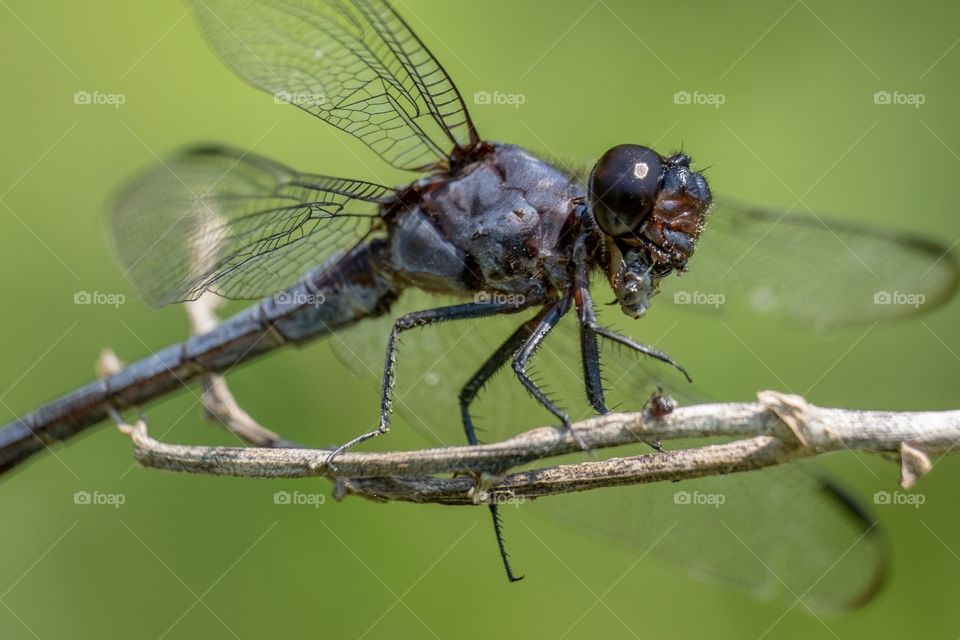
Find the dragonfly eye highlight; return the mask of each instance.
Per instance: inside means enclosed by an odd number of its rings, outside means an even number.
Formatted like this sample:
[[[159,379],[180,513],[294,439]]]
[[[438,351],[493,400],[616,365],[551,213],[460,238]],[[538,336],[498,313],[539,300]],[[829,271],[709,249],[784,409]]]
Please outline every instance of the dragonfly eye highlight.
[[[639,145],[626,144],[611,148],[598,161],[591,172],[589,189],[593,215],[599,227],[610,236],[621,236],[635,232],[651,213],[663,182],[664,164],[660,156],[650,148]]]

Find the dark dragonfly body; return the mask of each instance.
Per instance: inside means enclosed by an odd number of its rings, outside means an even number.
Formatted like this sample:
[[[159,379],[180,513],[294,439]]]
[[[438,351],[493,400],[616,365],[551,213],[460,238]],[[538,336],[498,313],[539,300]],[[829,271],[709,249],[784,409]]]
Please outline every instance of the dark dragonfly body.
[[[361,140],[391,166],[426,175],[397,189],[357,180],[302,173],[263,157],[213,145],[184,152],[131,180],[112,204],[111,226],[117,251],[129,277],[145,299],[156,306],[193,299],[209,291],[233,299],[263,299],[212,330],[168,348],[17,419],[0,432],[0,472],[10,470],[32,454],[106,420],[110,411],[139,407],[205,375],[219,373],[288,344],[300,344],[389,313],[408,290],[451,295],[462,303],[408,312],[394,321],[384,356],[379,427],[346,443],[332,455],[389,429],[399,333],[409,329],[446,321],[531,312],[458,389],[443,389],[456,394],[468,442],[478,442],[469,407],[496,371],[509,364],[525,389],[565,427],[571,417],[527,373],[533,355],[566,315],[576,316],[575,359],[579,359],[581,391],[594,411],[608,412],[600,366],[602,344],[613,343],[686,374],[668,355],[600,324],[591,294],[590,274],[603,273],[623,314],[641,318],[670,274],[686,272],[701,235],[709,226],[712,246],[731,253],[684,277],[706,278],[702,291],[745,289],[747,305],[808,323],[829,326],[909,315],[920,308],[879,306],[872,299],[877,288],[923,291],[926,312],[952,297],[960,280],[956,263],[939,244],[908,235],[727,204],[715,207],[709,185],[685,153],[663,155],[638,144],[619,145],[602,154],[584,181],[513,145],[481,140],[456,86],[400,15],[383,0],[208,0],[193,7],[214,50],[238,76]],[[831,509],[830,531],[860,536],[869,522],[820,484],[792,481],[790,532],[812,527],[799,504],[820,515]],[[883,562],[857,560],[862,575],[829,595],[855,602],[874,592]],[[833,567],[827,558],[794,569],[801,581],[818,578],[818,566]],[[772,496],[746,501],[764,517],[784,501]],[[498,545],[509,577],[513,579],[493,504]],[[653,416],[669,413],[673,404],[665,401],[649,408]],[[719,283],[734,268],[744,275]],[[742,569],[730,565],[720,573],[737,574]],[[876,279],[864,281],[863,266]]]
[[[312,270],[291,287],[234,316],[207,334],[196,336],[73,393],[68,400],[26,416],[0,433],[0,470],[6,470],[47,445],[105,420],[110,407],[121,409],[142,405],[206,373],[220,372],[286,344],[301,344],[369,317],[385,314],[406,287],[457,295],[469,294],[482,298],[468,314],[505,313],[572,297],[577,268],[584,276],[591,268],[606,267],[624,291],[625,309],[642,313],[655,289],[650,286],[651,258],[639,252],[639,262],[613,262],[611,251],[626,253],[631,249],[608,248],[587,204],[587,192],[581,183],[516,146],[482,144],[475,161],[462,165],[456,173],[435,174],[398,191],[380,204],[379,217],[385,229],[384,236],[364,241]],[[196,157],[232,155],[230,150],[205,148],[191,153]],[[705,212],[710,196],[701,180],[697,202]],[[644,288],[630,287],[625,283],[635,271]],[[575,258],[576,245],[582,245],[581,256]]]
[[[596,339],[591,331],[602,331],[592,314],[587,285],[591,268],[606,266],[626,312],[642,316],[656,288],[652,265],[661,264],[656,277],[666,275],[674,266],[670,258],[685,262],[694,247],[691,240],[680,253],[667,246],[661,250],[668,260],[658,263],[644,245],[651,244],[629,228],[623,232],[629,242],[621,247],[598,227],[587,204],[588,194],[580,183],[516,146],[480,143],[473,153],[476,158],[453,171],[433,175],[399,190],[380,204],[379,217],[385,235],[361,242],[345,253],[335,255],[286,290],[233,317],[216,328],[76,391],[67,401],[40,409],[0,432],[0,470],[7,470],[53,441],[62,440],[108,417],[108,410],[135,407],[166,394],[204,374],[222,371],[286,344],[301,344],[369,317],[384,314],[407,286],[447,294],[475,296],[475,302],[406,316],[398,321],[396,331],[439,321],[514,312],[545,304],[536,324],[523,324],[515,340],[514,366],[524,386],[568,427],[571,420],[524,373],[525,365],[544,336],[570,308],[575,295],[583,324],[585,349]],[[699,210],[678,210],[666,223],[697,213],[694,231],[698,234],[710,201],[705,181],[688,171],[689,160],[684,155],[668,162],[684,183],[664,192],[664,202],[673,202],[666,195],[677,195]],[[338,452],[389,429],[395,339],[388,347],[379,429],[346,443]],[[597,358],[585,363],[591,401],[599,411],[605,412]],[[669,357],[618,335],[623,342],[669,363]],[[463,414],[469,441],[477,443],[466,401]],[[229,156],[228,149],[199,149],[194,155]],[[509,353],[503,352],[490,373],[506,362]],[[471,384],[473,396],[485,380],[481,376]],[[605,187],[606,193],[621,194],[616,183]],[[693,194],[686,192],[687,176],[692,177]],[[654,194],[661,189],[658,181],[653,182]],[[652,199],[647,213],[657,208]]]

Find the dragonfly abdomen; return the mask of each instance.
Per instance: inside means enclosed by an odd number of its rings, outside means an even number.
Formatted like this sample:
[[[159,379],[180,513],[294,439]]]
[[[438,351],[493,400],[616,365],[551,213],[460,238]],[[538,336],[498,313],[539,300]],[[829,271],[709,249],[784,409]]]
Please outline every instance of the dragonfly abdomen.
[[[139,406],[178,390],[205,374],[223,373],[237,365],[289,343],[298,344],[318,338],[365,318],[387,312],[398,293],[391,278],[380,267],[379,255],[383,250],[382,241],[375,240],[359,246],[344,256],[315,270],[290,288],[236,314],[205,334],[198,335],[129,365],[119,372],[79,388],[6,425],[0,432],[0,473],[7,471],[54,442],[65,440],[107,419],[109,408],[121,410]]]

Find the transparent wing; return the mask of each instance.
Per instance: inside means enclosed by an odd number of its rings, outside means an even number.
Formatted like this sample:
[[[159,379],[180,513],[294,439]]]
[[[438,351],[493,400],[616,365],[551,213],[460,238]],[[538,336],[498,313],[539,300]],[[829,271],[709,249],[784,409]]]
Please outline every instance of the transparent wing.
[[[694,577],[737,587],[760,599],[802,603],[817,611],[842,610],[862,605],[875,595],[886,578],[888,555],[886,541],[876,521],[836,484],[800,463],[749,472],[676,482],[602,489],[587,495],[573,494],[535,501],[529,505],[561,525],[579,528],[594,541],[601,538],[642,558],[649,555],[664,559]]]
[[[519,506],[586,534],[592,542],[599,536],[641,557],[651,553],[696,576],[736,586],[758,597],[796,599],[818,609],[847,608],[864,602],[876,591],[886,572],[886,545],[872,518],[836,486],[794,464],[760,471],[686,481],[607,489],[538,500]],[[396,429],[413,427],[433,445],[446,446],[464,443],[458,400],[460,388],[518,325],[534,312],[474,321],[451,322],[404,333],[398,359]],[[622,410],[639,410],[658,386],[683,402],[699,401],[705,396],[668,367],[601,340],[603,369],[608,406]],[[586,402],[582,379],[576,318],[571,312],[551,334],[536,355],[532,376],[577,420],[594,414]],[[535,426],[557,422],[525,393],[508,365],[487,385],[471,411],[483,441],[499,440]],[[353,370],[365,376],[372,390],[378,387],[390,317],[361,323],[332,342],[335,353]],[[395,310],[397,314],[456,302],[407,291]],[[583,454],[571,458],[644,454],[652,450],[640,442],[635,448]],[[501,507],[509,540],[510,507]],[[704,443],[669,442],[668,449]]]
[[[474,372],[514,329],[536,311],[530,311],[479,320],[466,320],[439,324],[401,333],[397,361],[397,377],[394,396],[397,413],[393,418],[395,429],[414,428],[433,446],[452,446],[465,444],[466,440],[459,416],[458,392]],[[339,360],[365,383],[372,394],[379,394],[387,338],[396,318],[408,312],[462,303],[468,300],[430,294],[407,288],[393,307],[390,315],[366,320],[337,334],[329,343]],[[517,380],[511,374],[499,373],[483,395],[495,394],[507,404],[480,407],[474,414],[485,439],[492,440],[512,430],[516,433],[532,425],[549,423],[551,415],[539,410],[512,383]],[[507,403],[518,412],[511,414]]]
[[[196,298],[207,289],[228,298],[259,298],[283,289],[336,253],[349,248],[379,224],[378,206],[394,194],[389,188],[367,182],[299,173],[266,158],[221,147],[207,147],[186,151],[134,178],[117,196],[110,211],[110,228],[117,255],[134,285],[147,302],[155,306]]]
[[[536,308],[521,312],[482,319],[447,322],[400,334],[395,395],[397,429],[413,427],[434,446],[452,446],[466,443],[460,416],[459,391],[514,330],[536,313]],[[329,344],[339,360],[378,394],[387,340],[394,319],[407,312],[461,303],[467,300],[406,289],[387,316],[367,320],[339,333]],[[569,313],[542,345],[527,373],[576,421],[596,414],[585,398],[575,313]],[[481,441],[497,441],[539,425],[556,423],[556,418],[528,396],[507,363],[484,387],[470,410]],[[623,352],[617,344],[602,341],[608,407],[614,410],[640,410],[660,384],[681,400],[689,399],[690,386],[675,370]]]
[[[649,552],[695,577],[729,585],[762,599],[798,600],[816,610],[842,609],[861,605],[875,593],[886,575],[887,545],[873,518],[836,485],[817,472],[815,464],[791,464],[753,472],[710,477],[680,482],[621,487],[536,501],[520,506],[542,514],[563,526],[581,530],[593,541],[599,536],[643,559]],[[608,408],[632,412],[642,408],[649,395],[660,387],[682,404],[710,401],[707,395],[666,366],[601,340],[601,358]],[[543,349],[546,359],[540,364],[544,373],[563,366],[558,362],[579,362],[574,322]],[[649,446],[640,443],[631,451],[624,448],[570,457],[574,459],[651,454]],[[667,450],[704,445],[704,441],[666,441]],[[637,332],[642,325],[629,325]],[[574,381],[567,382],[572,393]]]
[[[400,169],[421,170],[442,165],[456,148],[470,148],[479,140],[462,99],[446,72],[406,23],[387,3],[381,0],[194,0],[193,5],[204,31],[217,55],[243,80],[274,95],[277,100],[289,102],[363,141],[387,162]]]
[[[960,265],[947,247],[918,236],[812,215],[790,214],[723,201],[715,206],[687,273],[663,281],[661,300],[704,309],[736,307],[778,315],[788,320],[823,328],[912,316],[935,309],[954,295],[960,282]]]

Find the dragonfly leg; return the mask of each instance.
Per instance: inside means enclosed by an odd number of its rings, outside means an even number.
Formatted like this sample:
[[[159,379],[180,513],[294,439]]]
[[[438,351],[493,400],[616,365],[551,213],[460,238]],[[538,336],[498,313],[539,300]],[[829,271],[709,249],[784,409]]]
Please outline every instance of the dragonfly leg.
[[[600,364],[600,358],[596,333],[589,327],[597,323],[590,294],[586,284],[578,281],[575,295],[575,299],[580,326],[580,338],[581,356],[586,396],[590,405],[600,414],[611,413],[605,403]]]
[[[475,302],[414,312],[404,315],[396,320],[388,340],[381,393],[381,402],[379,426],[375,429],[357,436],[334,450],[327,458],[327,465],[332,468],[336,457],[360,443],[388,432],[392,402],[392,394],[395,381],[397,345],[399,334],[404,331],[445,321],[479,318],[494,315],[517,312],[527,308],[528,304],[521,305],[513,302],[506,303]]]
[[[686,378],[688,382],[692,382],[692,379],[684,368],[665,353],[636,341],[629,337],[602,326],[594,320],[582,325],[586,329],[597,335],[611,340],[645,355],[670,365],[676,369]]]
[[[459,396],[462,421],[469,444],[476,446],[479,442],[469,409],[480,390],[501,367],[506,364],[526,341],[546,314],[550,307],[546,307],[542,311],[519,327],[486,361],[463,387]],[[488,505],[490,511],[499,552],[509,581],[513,582],[521,580],[524,576],[516,576],[513,572],[506,547],[501,520],[497,504]]]
[[[597,341],[597,335],[609,336],[594,329],[600,326],[597,320],[589,291],[584,280],[578,280],[575,293],[575,298],[580,325],[580,342],[586,394],[591,405],[599,414],[605,414],[610,412],[605,403],[600,364],[600,359]],[[663,452],[663,447],[659,441],[646,441],[648,445],[656,451]],[[677,367],[686,375],[685,371],[665,355],[655,352],[666,358],[667,362]],[[652,350],[644,345],[637,345],[643,348],[642,353],[649,355]],[[631,339],[624,337],[627,341]]]
[[[556,325],[569,309],[571,305],[571,297],[568,293],[562,299],[552,306],[546,307],[546,312],[512,359],[512,366],[514,371],[522,384],[540,404],[558,418],[567,430],[572,426],[569,416],[545,394],[529,376],[526,372],[526,368],[533,356],[548,334]]]
[[[550,308],[548,306],[522,325],[491,355],[463,387],[459,395],[462,421],[469,445],[475,445],[479,443],[469,409],[481,389],[503,365],[507,363],[527,340]]]

